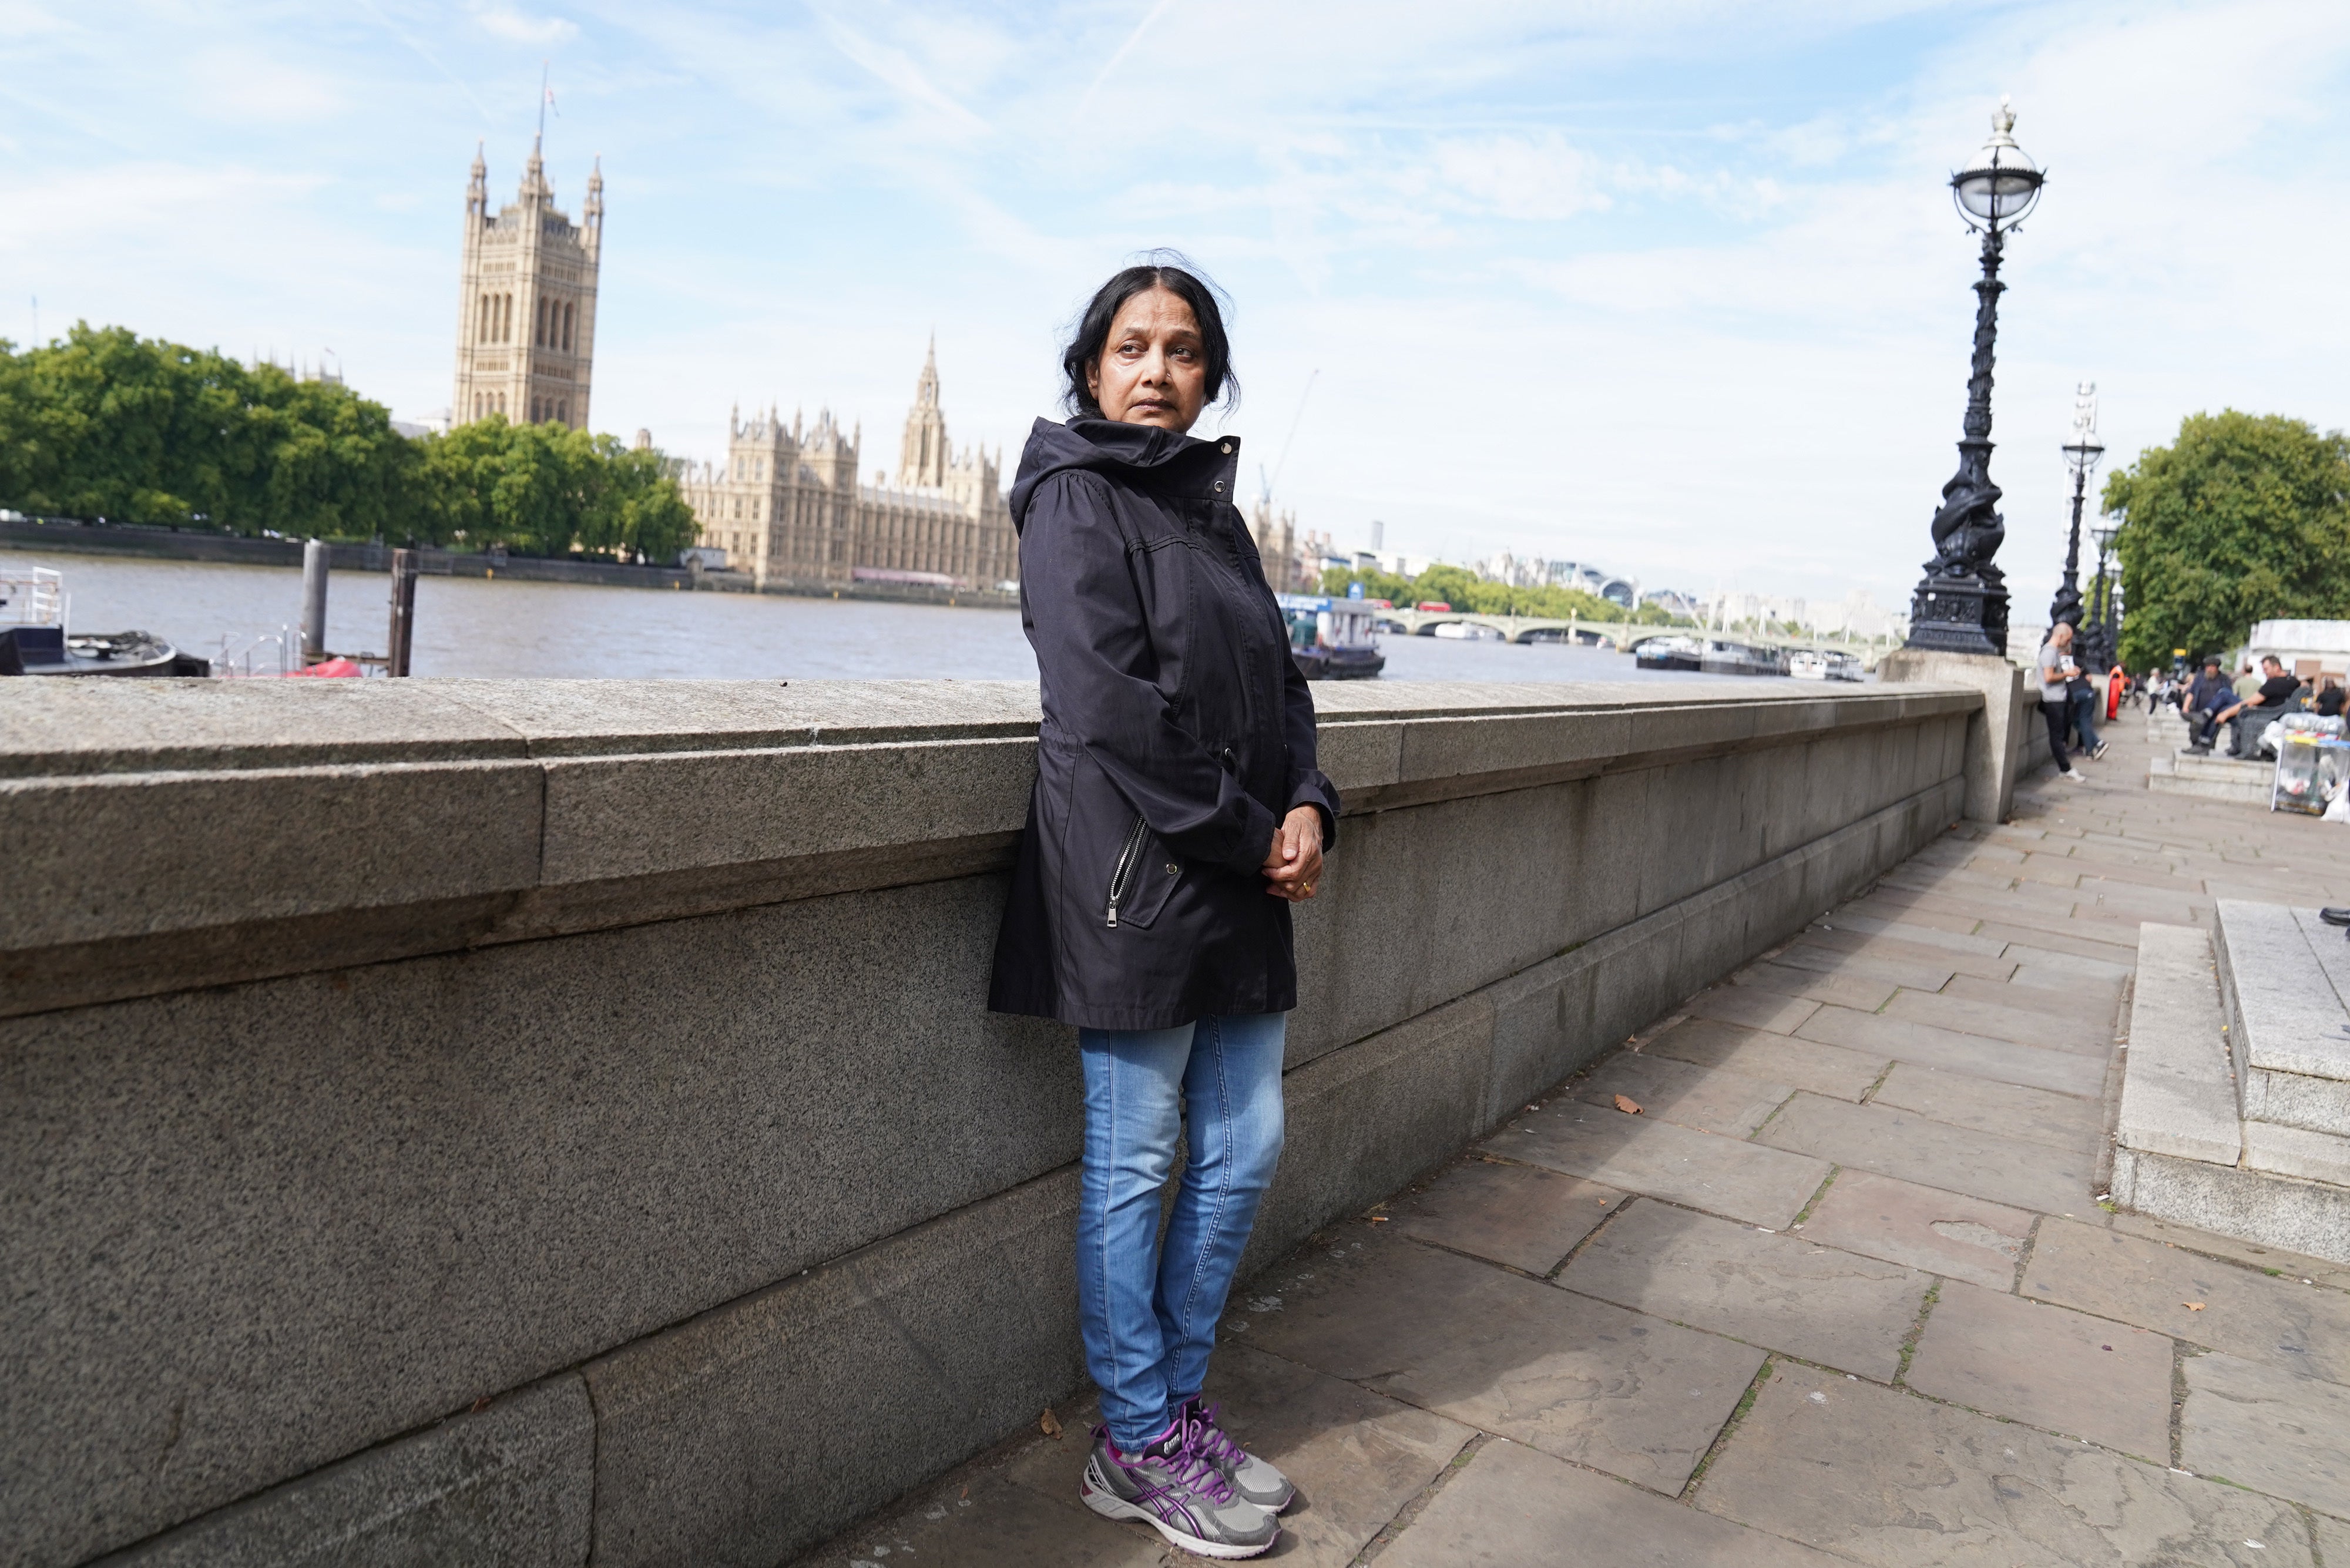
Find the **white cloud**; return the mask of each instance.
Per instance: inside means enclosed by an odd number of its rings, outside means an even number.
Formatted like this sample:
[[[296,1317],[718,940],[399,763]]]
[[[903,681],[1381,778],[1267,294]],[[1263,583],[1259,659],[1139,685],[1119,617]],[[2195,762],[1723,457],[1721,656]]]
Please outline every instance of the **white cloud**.
[[[532,15],[504,4],[475,5],[471,15],[475,25],[488,34],[509,41],[535,45],[566,44],[579,36],[577,24],[558,16]]]

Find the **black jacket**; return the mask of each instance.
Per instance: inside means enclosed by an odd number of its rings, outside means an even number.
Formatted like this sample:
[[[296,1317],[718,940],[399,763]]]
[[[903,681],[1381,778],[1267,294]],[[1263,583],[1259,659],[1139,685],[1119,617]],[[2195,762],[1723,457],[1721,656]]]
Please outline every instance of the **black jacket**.
[[[1035,425],[1009,499],[1020,545],[1023,620],[1039,664],[1043,714],[1036,780],[997,945],[989,1006],[1102,1029],[1167,1029],[1207,1015],[1284,1012],[1295,1004],[1290,907],[1268,893],[1260,870],[1281,817],[1299,804],[1321,810],[1326,847],[1335,846],[1338,793],[1317,769],[1313,699],[1290,656],[1285,624],[1232,497],[1239,441],[1203,441],[1151,427],[1082,420]]]

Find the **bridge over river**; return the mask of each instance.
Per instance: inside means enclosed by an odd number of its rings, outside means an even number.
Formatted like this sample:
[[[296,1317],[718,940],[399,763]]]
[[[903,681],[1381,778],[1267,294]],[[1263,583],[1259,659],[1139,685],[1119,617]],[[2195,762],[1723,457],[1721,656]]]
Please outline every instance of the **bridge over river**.
[[[1572,617],[1566,618],[1489,613],[1458,609],[1427,610],[1397,607],[1376,611],[1382,629],[1399,629],[1410,636],[1435,636],[1438,628],[1448,624],[1488,628],[1511,643],[1564,640],[1626,651],[1649,637],[1678,634],[1701,638],[1717,638],[1750,646],[1840,650],[1870,660],[1876,650],[1867,645],[1839,639],[1795,639],[1627,622],[1586,621]]]

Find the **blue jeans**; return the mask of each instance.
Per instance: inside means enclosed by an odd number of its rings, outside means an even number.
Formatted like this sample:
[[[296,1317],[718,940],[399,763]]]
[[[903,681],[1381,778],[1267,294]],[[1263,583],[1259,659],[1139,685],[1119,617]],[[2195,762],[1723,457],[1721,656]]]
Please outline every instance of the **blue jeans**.
[[[1087,1111],[1077,1241],[1078,1306],[1087,1363],[1112,1439],[1125,1452],[1133,1453],[1164,1430],[1178,1406],[1201,1389],[1220,1314],[1284,1142],[1282,1068],[1286,1014],[1203,1017],[1192,1024],[1158,1031],[1079,1030]],[[1173,1168],[1179,1137],[1186,1137],[1187,1160],[1162,1247],[1156,1245],[1163,1188]]]
[[[2099,742],[2094,722],[2094,714],[2099,703],[2098,694],[2093,686],[2085,691],[2073,691],[2068,694],[2072,721],[2080,739],[2081,749],[2084,753],[2095,751]]]

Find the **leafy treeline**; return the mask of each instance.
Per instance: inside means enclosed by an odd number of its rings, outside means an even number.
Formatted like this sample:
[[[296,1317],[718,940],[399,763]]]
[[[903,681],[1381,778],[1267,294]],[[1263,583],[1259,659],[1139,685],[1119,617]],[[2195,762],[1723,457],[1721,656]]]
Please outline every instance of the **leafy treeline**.
[[[2350,439],[2282,416],[2254,416],[2232,410],[2187,417],[2173,445],[2146,449],[2134,464],[2108,476],[2102,507],[2123,523],[2116,544],[2124,581],[2122,659],[2137,670],[2169,663],[2176,649],[2196,658],[2241,647],[2255,620],[2276,618],[2350,618]]]
[[[695,535],[691,516],[660,455],[559,425],[514,426],[498,418],[414,441],[391,429],[387,410],[337,383],[299,379],[276,366],[249,367],[216,353],[80,324],[63,340],[21,351],[0,339],[0,504],[25,513],[259,534],[435,545],[553,556],[584,552],[666,563]]]
[[[1461,567],[1439,563],[1410,578],[1373,569],[1329,568],[1323,576],[1320,591],[1332,596],[1346,597],[1352,582],[1361,581],[1367,599],[1386,599],[1403,608],[1420,602],[1440,602],[1478,613],[1599,621],[1630,621],[1639,624],[1675,624],[1674,618],[1652,605],[1643,605],[1631,611],[1584,590],[1550,587],[1516,587],[1480,577]]]

